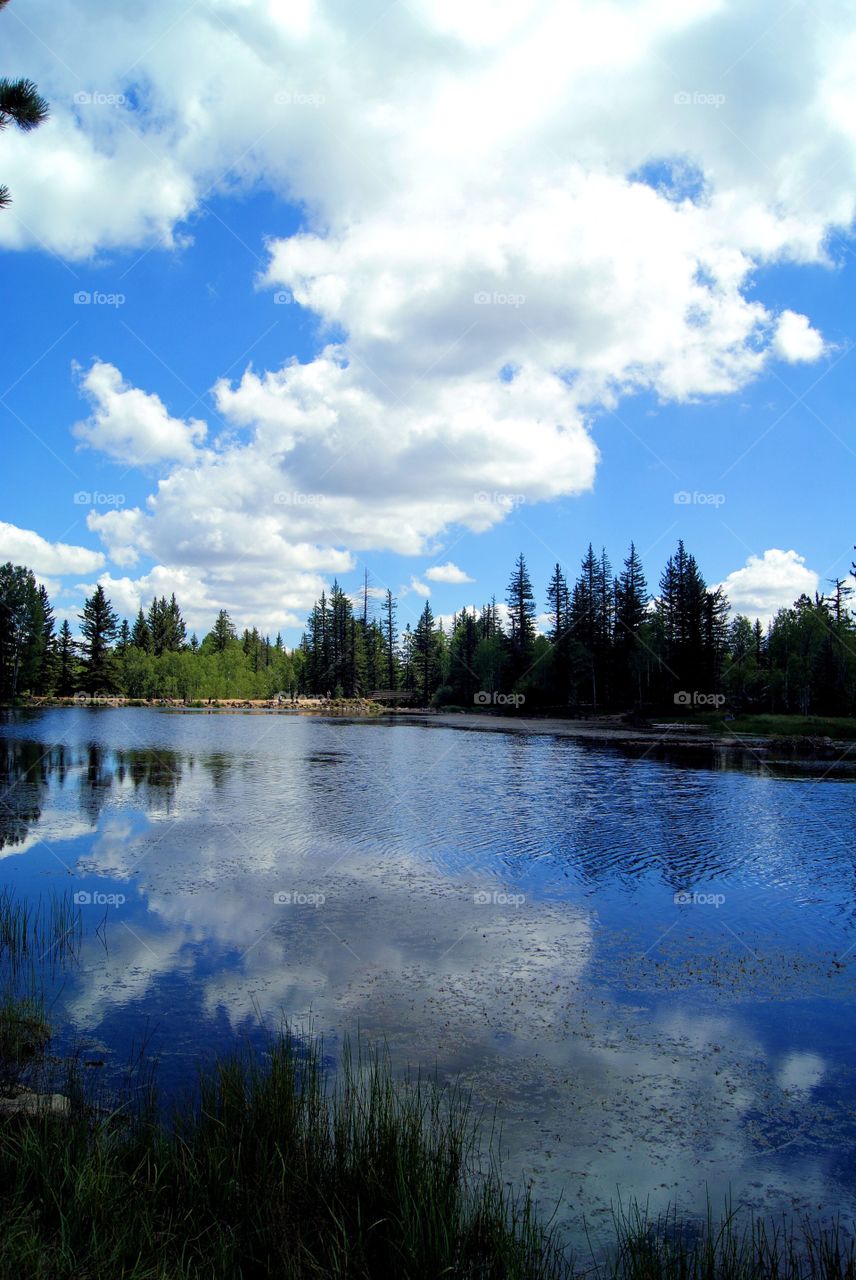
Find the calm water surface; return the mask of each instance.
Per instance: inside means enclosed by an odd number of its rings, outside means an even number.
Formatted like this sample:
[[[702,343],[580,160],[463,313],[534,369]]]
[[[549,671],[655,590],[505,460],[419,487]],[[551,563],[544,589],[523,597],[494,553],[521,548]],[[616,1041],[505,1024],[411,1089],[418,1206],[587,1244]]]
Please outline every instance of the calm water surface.
[[[544,733],[487,733],[411,723],[351,722],[283,715],[170,714],[142,708],[7,713],[0,726],[0,881],[35,898],[53,888],[123,898],[117,905],[85,904],[82,957],[55,992],[54,1019],[104,1061],[105,1080],[116,1076],[142,1038],[159,1054],[161,1086],[175,1091],[233,1035],[260,1036],[259,1020],[287,1019],[321,1033],[333,1064],[345,1031],[387,1041],[396,1069],[421,1065],[465,1082],[486,1105],[499,1104],[507,1178],[530,1180],[544,1205],[557,1201],[571,1231],[604,1220],[616,1196],[692,1212],[730,1197],[763,1212],[855,1216],[856,791],[851,781],[677,760],[642,758]]]

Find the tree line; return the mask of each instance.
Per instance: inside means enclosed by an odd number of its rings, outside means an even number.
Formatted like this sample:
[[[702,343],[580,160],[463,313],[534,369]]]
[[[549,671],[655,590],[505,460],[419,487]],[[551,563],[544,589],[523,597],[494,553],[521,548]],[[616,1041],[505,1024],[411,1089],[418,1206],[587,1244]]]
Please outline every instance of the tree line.
[[[312,608],[300,644],[292,650],[254,627],[239,634],[224,609],[202,640],[190,635],[175,596],[155,598],[132,622],[120,620],[100,584],[85,602],[76,639],[67,620],[57,629],[48,593],[26,566],[0,566],[0,697],[119,693],[131,698],[269,698],[282,693],[352,698],[381,690],[401,692],[420,705],[472,707],[481,704],[524,703],[530,710],[689,709],[724,705],[738,711],[831,715],[856,715],[856,624],[849,604],[854,588],[836,578],[827,594],[804,595],[779,612],[767,628],[743,615],[731,616],[725,594],[706,583],[695,558],[679,540],[652,594],[633,544],[616,575],[605,551],[588,547],[573,583],[557,562],[539,601],[522,553],[512,569],[502,608],[494,598],[479,608],[463,610],[442,626],[427,600],[415,625],[398,626],[398,603],[389,589],[378,602],[365,577],[362,591],[351,597],[336,581]]]
[[[58,628],[46,588],[37,584],[31,569],[9,563],[0,567],[0,699],[10,701],[22,695],[70,697],[79,693],[145,699],[177,698],[188,701],[211,698],[269,698],[282,691],[297,691],[296,665],[278,635],[273,642],[253,627],[239,636],[228,613],[221,609],[212,629],[200,642],[195,634],[190,635],[175,595],[153,599],[147,611],[140,610],[132,623],[120,619],[100,584],[85,601],[76,638],[67,619]]]

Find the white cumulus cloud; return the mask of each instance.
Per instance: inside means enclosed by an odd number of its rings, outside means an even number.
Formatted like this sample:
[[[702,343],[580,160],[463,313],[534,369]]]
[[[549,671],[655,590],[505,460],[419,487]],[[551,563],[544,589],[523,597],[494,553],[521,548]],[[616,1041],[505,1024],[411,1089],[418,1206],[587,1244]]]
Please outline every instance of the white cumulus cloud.
[[[759,618],[766,625],[781,608],[789,608],[802,593],[813,596],[819,585],[819,575],[805,565],[805,558],[793,550],[773,549],[765,550],[762,556],[750,555],[745,565],[729,574],[721,584],[730,601],[733,613],[745,614],[752,619]]]
[[[220,220],[229,222],[229,197],[265,185],[301,212],[295,234],[268,222],[256,285],[288,292],[319,323],[319,349],[298,364],[285,349],[272,369],[239,368],[248,335],[235,333],[236,373],[216,383],[213,403],[237,433],[208,446],[202,420],[174,418],[154,389],[129,386],[115,365],[97,360],[81,380],[93,412],[75,428],[79,441],[126,465],[159,467],[157,486],[138,510],[92,514],[89,523],[122,569],[142,556],[193,575],[212,599],[243,604],[247,576],[269,585],[280,615],[304,607],[313,584],[354,564],[353,551],[384,548],[405,555],[435,555],[439,538],[454,524],[481,533],[505,518],[517,502],[544,502],[592,489],[599,455],[588,431],[598,412],[637,391],[681,402],[737,391],[775,359],[809,362],[823,355],[825,341],[806,315],[765,304],[757,269],[780,263],[828,265],[830,237],[850,229],[856,207],[856,131],[851,108],[856,20],[849,5],[830,3],[820,23],[810,7],[734,0],[630,0],[626,4],[424,0],[405,5],[221,0],[178,10],[166,0],[106,9],[91,0],[31,0],[27,24],[5,15],[8,60],[34,78],[52,103],[52,120],[32,135],[4,134],[4,176],[16,202],[0,223],[0,245],[83,259],[116,247],[160,254],[190,252],[190,221],[216,195]]]
[[[34,570],[37,576],[95,572],[105,564],[105,554],[79,546],[58,542],[52,543],[34,531],[22,529],[10,523],[0,522],[0,561],[24,565]]]
[[[774,350],[783,359],[791,363],[816,361],[823,353],[824,345],[822,335],[812,327],[807,317],[791,310],[784,310],[779,317],[774,340]]]
[[[129,466],[142,466],[173,461],[192,461],[207,432],[206,425],[199,419],[182,420],[171,417],[158,396],[127,385],[118,369],[112,364],[96,360],[80,380],[80,387],[92,404],[92,416],[74,426],[74,435],[82,442]]]
[[[424,576],[430,581],[451,584],[464,584],[471,583],[475,580],[450,561],[444,564],[431,566],[425,572]]]

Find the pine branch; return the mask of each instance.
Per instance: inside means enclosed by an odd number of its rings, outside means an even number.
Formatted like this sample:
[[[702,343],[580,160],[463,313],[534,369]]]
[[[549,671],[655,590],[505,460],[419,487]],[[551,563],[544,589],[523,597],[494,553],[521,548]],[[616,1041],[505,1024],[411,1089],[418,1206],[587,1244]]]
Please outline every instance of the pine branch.
[[[49,117],[49,104],[38,92],[37,86],[30,79],[22,78],[14,81],[2,76],[0,80],[0,128],[4,127],[11,121],[24,131],[29,131],[41,125]]]

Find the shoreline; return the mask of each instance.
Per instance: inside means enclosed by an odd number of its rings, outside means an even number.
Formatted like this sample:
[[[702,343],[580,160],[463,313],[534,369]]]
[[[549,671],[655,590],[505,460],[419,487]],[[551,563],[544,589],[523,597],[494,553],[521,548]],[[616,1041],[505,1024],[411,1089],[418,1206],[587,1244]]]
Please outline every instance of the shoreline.
[[[88,699],[76,698],[32,700],[2,709],[27,711],[69,708],[112,709],[136,708],[195,714],[259,714],[269,713],[312,716],[378,724],[406,723],[463,730],[554,736],[633,749],[643,746],[752,755],[765,761],[785,757],[789,762],[820,761],[856,765],[856,741],[819,735],[717,733],[702,725],[654,720],[649,727],[626,724],[620,715],[579,719],[550,716],[527,716],[479,711],[446,711],[430,708],[388,707],[363,699],[302,698],[292,702],[273,699],[224,699],[187,703],[180,699],[140,700],[117,697]]]
[[[574,720],[551,717],[521,717],[471,713],[417,712],[399,712],[394,719],[473,731],[480,730],[563,737],[621,747],[636,747],[646,745],[670,749],[735,752],[767,758],[784,755],[800,760],[837,761],[856,764],[856,742],[844,740],[713,733],[700,726],[686,726],[665,723],[647,728],[634,727],[605,719]]]

